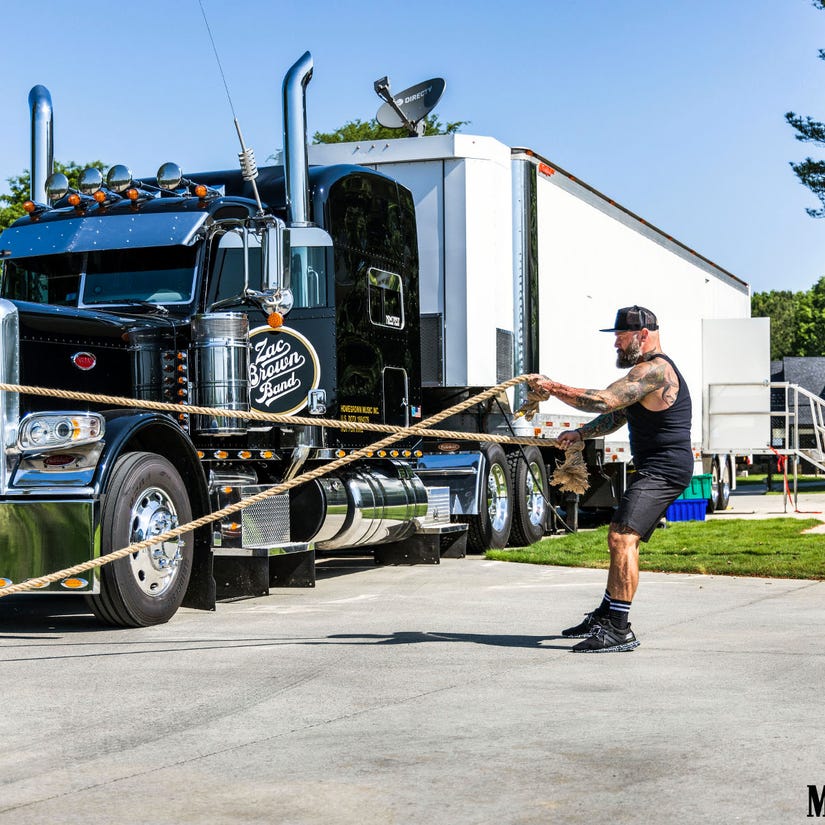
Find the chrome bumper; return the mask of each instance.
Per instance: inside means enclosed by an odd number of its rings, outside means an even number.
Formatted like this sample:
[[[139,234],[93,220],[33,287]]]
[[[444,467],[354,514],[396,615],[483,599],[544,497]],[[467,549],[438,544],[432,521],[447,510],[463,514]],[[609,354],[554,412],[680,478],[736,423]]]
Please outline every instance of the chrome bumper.
[[[94,502],[90,500],[7,501],[0,501],[0,586],[6,586],[73,566],[100,555],[100,538],[94,522]],[[99,580],[96,569],[80,576],[70,577],[31,592],[66,592],[99,593]]]

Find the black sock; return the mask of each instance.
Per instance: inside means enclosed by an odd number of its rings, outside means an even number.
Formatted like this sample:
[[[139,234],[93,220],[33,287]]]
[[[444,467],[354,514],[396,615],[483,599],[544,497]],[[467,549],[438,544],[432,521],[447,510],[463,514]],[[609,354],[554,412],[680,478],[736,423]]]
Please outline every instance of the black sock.
[[[602,602],[596,609],[594,612],[597,616],[603,618],[607,617],[610,611],[611,602],[611,598],[608,590],[605,591]]]
[[[629,611],[631,603],[611,598],[610,603],[610,612],[609,612],[611,623],[616,627],[620,629],[625,629],[628,624]]]

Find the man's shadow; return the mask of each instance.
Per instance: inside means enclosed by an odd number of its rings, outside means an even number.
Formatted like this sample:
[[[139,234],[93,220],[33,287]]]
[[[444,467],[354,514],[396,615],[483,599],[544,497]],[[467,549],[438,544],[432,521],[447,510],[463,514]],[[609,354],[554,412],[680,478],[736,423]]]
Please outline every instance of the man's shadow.
[[[484,634],[443,632],[398,631],[388,634],[335,634],[325,637],[332,642],[348,644],[400,645],[428,643],[461,642],[501,647],[569,650],[567,645],[547,644],[555,640],[576,641],[559,635],[547,635],[537,636],[517,634]]]

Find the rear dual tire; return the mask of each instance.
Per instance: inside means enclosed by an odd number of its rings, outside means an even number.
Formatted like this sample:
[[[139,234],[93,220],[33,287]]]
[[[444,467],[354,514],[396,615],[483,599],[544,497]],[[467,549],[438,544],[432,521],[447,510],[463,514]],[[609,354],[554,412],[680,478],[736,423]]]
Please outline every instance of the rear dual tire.
[[[546,466],[540,451],[535,446],[526,446],[523,451],[511,453],[508,458],[513,487],[513,517],[509,541],[510,546],[528,546],[537,542],[544,536],[547,523],[549,492]]]
[[[502,448],[497,444],[485,444],[480,448],[483,456],[484,477],[482,495],[478,513],[460,518],[468,524],[467,548],[469,552],[482,553],[489,549],[499,549],[505,547],[510,535],[513,513],[512,483],[507,458]]]

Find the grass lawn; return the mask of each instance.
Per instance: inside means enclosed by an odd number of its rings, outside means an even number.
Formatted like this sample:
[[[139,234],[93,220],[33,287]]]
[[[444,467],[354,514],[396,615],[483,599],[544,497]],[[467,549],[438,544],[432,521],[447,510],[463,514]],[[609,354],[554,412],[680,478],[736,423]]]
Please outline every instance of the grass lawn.
[[[825,534],[804,534],[803,531],[821,523],[815,519],[776,518],[753,520],[738,519],[675,523],[656,531],[648,544],[642,544],[640,554],[640,570],[651,571],[810,579],[825,579]],[[486,555],[489,559],[551,565],[600,568],[608,568],[607,525],[596,529],[556,538],[546,538],[531,547],[488,551]]]
[[[825,492],[825,476],[807,475],[799,474],[797,478],[799,492]],[[766,474],[753,474],[749,476],[737,478],[737,489],[754,492],[765,491],[767,480]],[[774,473],[772,477],[772,491],[767,492],[768,495],[782,495],[784,481],[782,475]],[[788,478],[789,489],[793,494],[793,474],[789,471]]]

